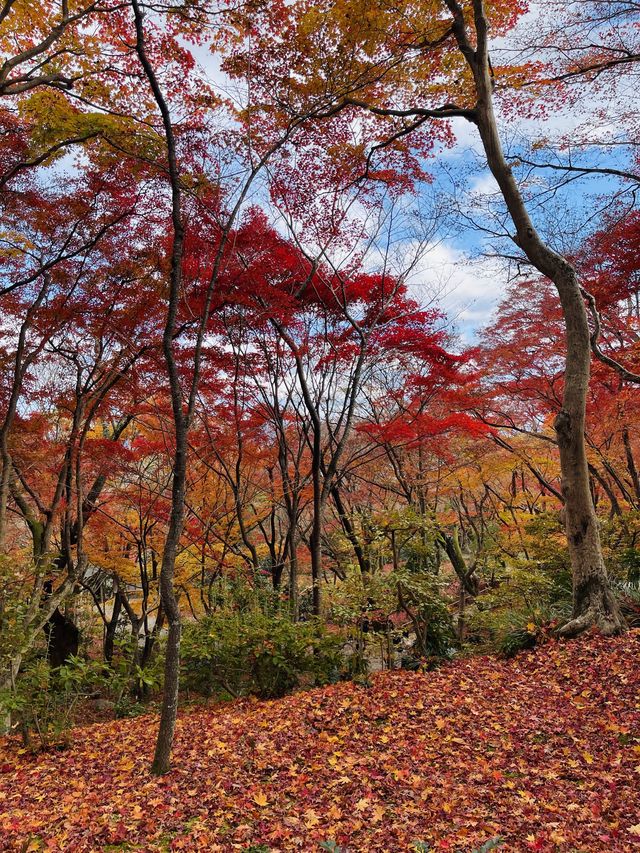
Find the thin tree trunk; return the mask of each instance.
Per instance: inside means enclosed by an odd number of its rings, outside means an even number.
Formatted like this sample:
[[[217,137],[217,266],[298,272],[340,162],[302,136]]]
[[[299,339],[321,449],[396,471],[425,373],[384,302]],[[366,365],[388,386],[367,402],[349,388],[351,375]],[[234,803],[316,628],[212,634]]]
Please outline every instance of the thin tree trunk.
[[[182,191],[177,156],[177,150],[170,110],[159,84],[155,71],[146,53],[144,31],[144,18],[138,0],[130,0],[134,15],[136,38],[136,52],[161,115],[165,137],[171,198],[171,215],[173,238],[169,284],[169,301],[163,337],[163,350],[168,375],[176,442],[173,467],[171,512],[160,572],[161,605],[168,625],[163,702],[152,772],[157,775],[168,773],[177,714],[179,681],[181,624],[179,607],[174,586],[175,563],[184,522],[189,427],[195,407],[200,375],[202,352],[216,284],[222,265],[229,235],[255,178],[271,156],[294,130],[291,125],[281,140],[275,142],[252,167],[221,230],[197,330],[192,366],[193,370],[188,392],[183,394],[174,348],[179,305],[182,294],[182,263],[184,244],[184,230],[181,211]]]
[[[345,535],[351,544],[359,566],[362,575],[367,576],[371,573],[370,561],[359,540],[356,531],[343,502],[339,487],[335,482],[331,487],[330,492],[334,502]]]
[[[34,301],[27,311],[19,332],[14,360],[12,385],[6,412],[0,430],[0,460],[2,466],[0,476],[0,553],[5,550],[6,525],[7,508],[12,472],[12,464],[8,441],[16,412],[25,372],[44,344],[44,339],[36,349],[24,357],[27,334],[34,316],[48,291],[50,283],[50,276],[44,273],[44,283]]]
[[[119,589],[116,589],[111,618],[106,625],[103,652],[105,662],[111,663],[113,659],[115,637],[119,618],[122,607],[122,596]]]
[[[312,525],[309,542],[311,561],[312,595],[313,614],[318,617],[321,612],[321,589],[320,585],[322,572],[322,553],[321,542],[323,509],[321,471],[322,456],[321,445],[321,436],[319,418],[314,424],[312,457],[313,511]]]
[[[635,463],[628,430],[625,426],[622,431],[622,438],[625,451],[627,466],[633,484],[635,495],[637,500],[640,501],[640,481]]]
[[[298,570],[297,547],[296,520],[292,521],[292,527],[289,532],[289,599],[291,615],[293,620],[297,622],[299,615],[298,592]]]

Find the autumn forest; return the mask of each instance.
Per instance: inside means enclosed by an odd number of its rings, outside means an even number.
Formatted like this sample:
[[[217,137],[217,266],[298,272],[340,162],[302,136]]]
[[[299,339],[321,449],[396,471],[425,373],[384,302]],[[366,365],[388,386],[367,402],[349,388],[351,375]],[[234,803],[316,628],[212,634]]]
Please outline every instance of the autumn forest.
[[[630,851],[640,846],[640,150],[640,7],[630,0],[105,0],[0,0],[0,849],[10,851],[439,851]]]

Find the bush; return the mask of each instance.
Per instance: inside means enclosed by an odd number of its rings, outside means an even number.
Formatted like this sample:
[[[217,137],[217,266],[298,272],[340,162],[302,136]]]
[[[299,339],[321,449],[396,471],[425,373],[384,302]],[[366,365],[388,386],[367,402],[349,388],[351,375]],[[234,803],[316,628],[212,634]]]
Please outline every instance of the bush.
[[[25,663],[16,680],[14,687],[0,692],[0,707],[10,715],[13,727],[20,729],[26,745],[33,749],[43,749],[66,746],[70,739],[69,734],[78,703],[89,698],[104,698],[108,707],[112,707],[116,717],[132,716],[142,712],[143,708],[138,699],[144,692],[159,687],[161,678],[161,658],[157,655],[147,666],[142,667],[134,661],[131,640],[116,643],[116,653],[111,664],[71,656],[64,665],[52,668],[42,652],[36,652]]]
[[[489,651],[496,651],[509,657],[523,649],[535,646],[548,623],[562,622],[570,617],[572,608],[572,577],[565,536],[558,513],[541,513],[530,518],[524,526],[523,544],[527,547],[516,559],[512,557],[495,578],[494,584],[477,598],[468,618],[469,640]]]
[[[479,596],[476,602],[476,611],[471,613],[468,621],[470,636],[475,635],[474,641],[490,651],[497,651],[510,657],[522,649],[534,647],[543,629],[549,623],[561,622],[571,616],[571,588],[562,587],[557,576],[550,576],[541,566],[523,562],[506,570],[498,586]]]
[[[518,626],[510,627],[508,631],[501,637],[499,644],[499,650],[502,655],[507,658],[515,656],[518,652],[533,648],[537,644],[539,637],[539,631],[537,627],[534,623],[529,623],[525,626]]]
[[[473,850],[472,853],[487,853],[503,845],[505,841],[502,837],[498,836],[487,841],[478,848]],[[431,848],[429,844],[421,841],[413,841],[411,847],[417,853],[431,853]],[[456,851],[456,853],[461,853],[461,851]]]
[[[379,572],[365,579],[360,572],[352,572],[343,584],[335,588],[330,597],[330,616],[336,623],[348,627],[355,639],[356,650],[364,643],[364,635],[377,634],[388,634],[398,639],[409,630],[415,636],[414,653],[419,658],[432,660],[449,656],[455,646],[454,628],[448,604],[443,594],[443,582],[433,573],[404,568],[397,571]]]
[[[233,696],[252,694],[264,698],[279,697],[303,683],[322,684],[338,678],[340,667],[340,650],[344,639],[338,634],[332,634],[317,621],[296,623],[284,614],[269,615],[256,610],[244,613],[228,612],[213,613],[197,624],[186,626],[182,647],[183,684],[186,688],[205,695],[224,692]]]
[[[640,511],[629,511],[620,516],[614,516],[602,522],[601,536],[605,561],[610,577],[624,591],[640,588],[640,550],[638,546],[640,542]]]
[[[28,560],[13,556],[0,555],[0,672],[4,678],[11,668],[11,661],[21,648],[28,646],[25,620],[29,610],[31,592],[34,588],[36,568]]]
[[[73,712],[79,700],[88,697],[108,684],[108,672],[103,663],[89,662],[73,656],[62,666],[52,669],[44,658],[37,659],[28,664],[18,677],[14,690],[2,697],[2,704],[8,710],[20,729],[26,746],[35,749],[61,748],[68,745]]]
[[[399,604],[410,618],[416,634],[415,651],[423,658],[441,658],[450,656],[455,645],[454,627],[448,605],[441,593],[441,585],[436,577],[428,573],[398,572],[396,579],[396,586]]]

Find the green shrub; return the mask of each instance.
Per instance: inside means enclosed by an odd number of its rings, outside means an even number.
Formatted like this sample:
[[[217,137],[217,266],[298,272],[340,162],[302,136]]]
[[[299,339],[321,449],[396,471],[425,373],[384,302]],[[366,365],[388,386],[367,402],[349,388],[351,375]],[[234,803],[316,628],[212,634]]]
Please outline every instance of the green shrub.
[[[73,712],[79,700],[88,697],[97,691],[105,688],[109,680],[107,671],[103,663],[89,662],[73,656],[62,666],[52,669],[44,657],[28,663],[17,679],[15,689],[2,697],[2,703],[20,729],[26,745],[34,749],[46,749],[54,747],[63,747],[68,744]]]
[[[502,637],[499,644],[499,650],[504,657],[514,657],[518,652],[533,648],[537,644],[539,635],[534,623],[530,623],[525,626],[515,626],[510,628]]]
[[[640,588],[629,585],[623,592],[621,599],[621,604],[624,615],[630,628],[640,628]]]
[[[601,525],[601,536],[604,556],[610,578],[625,591],[640,587],[640,511],[627,511],[621,516],[613,516],[603,521]]]
[[[146,667],[141,667],[134,659],[131,639],[116,644],[116,653],[111,664],[71,656],[64,665],[52,669],[43,653],[36,653],[24,663],[13,688],[0,692],[0,707],[11,716],[12,725],[20,730],[26,744],[35,750],[63,746],[69,742],[74,713],[80,701],[90,698],[106,699],[117,717],[132,716],[142,712],[144,706],[138,701],[144,692],[159,687],[162,662],[160,655],[153,658]]]
[[[448,604],[442,594],[442,586],[437,577],[429,573],[398,572],[395,579],[399,606],[409,616],[416,635],[415,649],[419,656],[425,658],[441,658],[450,656],[455,646],[455,638],[453,622]]]
[[[154,652],[143,666],[139,662],[139,649],[136,640],[129,633],[116,639],[114,646],[114,654],[110,664],[104,666],[108,676],[104,691],[104,696],[114,702],[116,717],[133,716],[142,712],[143,702],[152,692],[161,689],[164,663],[161,638],[157,640]]]
[[[335,588],[328,597],[330,606],[330,619],[350,630],[357,650],[365,641],[362,629],[363,623],[368,623],[364,634],[376,634],[372,626],[377,624],[386,626],[382,632],[397,636],[407,629],[415,633],[414,659],[435,659],[449,656],[455,646],[455,635],[449,605],[443,593],[443,581],[437,576],[429,572],[403,568],[397,571],[379,572],[365,579],[360,572],[352,571],[344,582]],[[403,616],[405,625],[401,628],[394,628],[393,624],[402,624]]]
[[[530,518],[524,527],[526,551],[517,558],[512,557],[495,578],[495,584],[479,596],[467,617],[469,641],[490,651],[496,651],[511,657],[520,650],[534,646],[541,635],[541,630],[550,623],[561,622],[570,617],[572,606],[572,584],[571,571],[565,536],[557,513],[542,513]]]
[[[280,697],[302,683],[323,684],[336,678],[340,669],[340,650],[344,639],[338,634],[332,634],[317,621],[296,623],[284,614],[269,615],[256,610],[244,613],[224,612],[212,614],[197,624],[185,627],[182,652],[183,685],[189,689],[208,695],[222,691],[232,695],[253,694],[263,698]]]
[[[502,837],[498,836],[487,841],[479,848],[473,850],[472,853],[487,853],[503,845],[505,841]],[[418,840],[411,842],[412,849],[418,853],[431,853],[432,848],[426,843]],[[461,851],[456,851],[456,853],[461,853]]]
[[[522,649],[534,647],[542,628],[550,623],[561,622],[571,616],[571,588],[561,588],[557,578],[551,577],[538,565],[522,562],[517,566],[506,569],[499,585],[479,596],[468,618],[469,634],[473,641],[490,651],[497,651],[510,657]]]
[[[11,671],[11,661],[23,647],[28,646],[26,626],[28,623],[27,616],[29,609],[31,593],[34,587],[35,568],[28,560],[0,554],[0,673],[3,678]]]
[[[211,606],[211,612],[241,613],[259,611],[265,614],[274,615],[282,609],[282,595],[273,589],[269,571],[264,568],[255,570],[249,577],[242,575],[235,577],[220,576],[213,581],[208,590],[208,595]]]

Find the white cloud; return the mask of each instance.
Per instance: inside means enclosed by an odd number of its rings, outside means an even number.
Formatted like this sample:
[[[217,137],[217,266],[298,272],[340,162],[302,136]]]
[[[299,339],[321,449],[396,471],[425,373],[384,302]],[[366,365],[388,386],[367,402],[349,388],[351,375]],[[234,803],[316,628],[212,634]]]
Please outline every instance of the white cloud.
[[[441,242],[430,249],[424,256],[411,277],[411,284],[415,297],[425,304],[435,305],[445,312],[465,343],[470,343],[480,328],[489,323],[498,304],[506,290],[506,276],[504,268],[496,261],[488,258],[471,259],[459,249],[449,242]]]
[[[473,177],[470,186],[470,193],[479,194],[484,196],[489,195],[494,195],[500,192],[497,182],[491,173],[487,170],[478,175]]]

